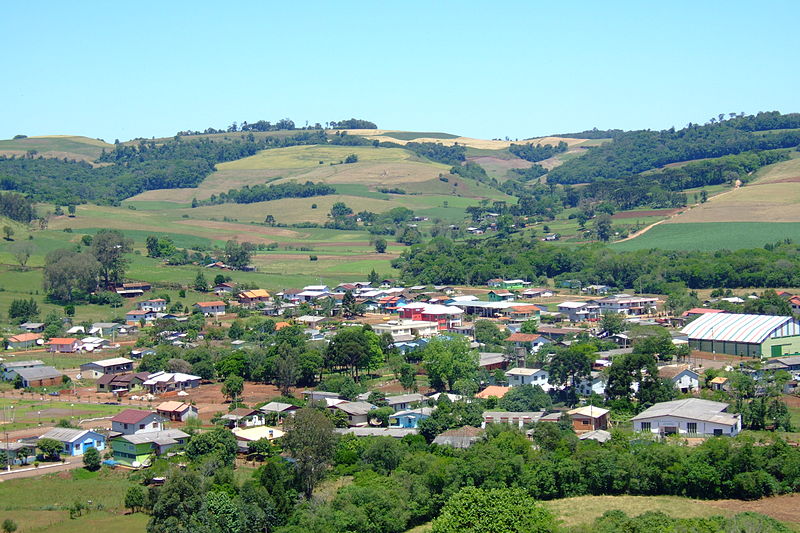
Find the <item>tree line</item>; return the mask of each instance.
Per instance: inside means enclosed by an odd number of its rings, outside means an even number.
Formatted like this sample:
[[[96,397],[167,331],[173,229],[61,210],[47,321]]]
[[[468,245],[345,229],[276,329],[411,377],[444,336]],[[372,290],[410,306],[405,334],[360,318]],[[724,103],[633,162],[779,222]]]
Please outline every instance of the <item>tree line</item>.
[[[520,158],[535,163],[549,158],[559,153],[565,152],[568,148],[567,142],[561,141],[555,146],[548,144],[535,144],[531,143],[523,144],[511,144],[508,149],[511,153]]]
[[[287,198],[304,198],[327,195],[336,194],[336,189],[330,185],[308,181],[303,183],[291,182],[272,185],[263,185],[245,186],[240,189],[231,189],[226,193],[221,193],[217,195],[213,195],[207,200],[192,200],[192,208],[204,205],[217,205],[225,203],[232,203],[245,204]]]
[[[246,120],[239,125],[235,122],[226,128],[219,129],[210,127],[202,131],[194,130],[185,130],[177,133],[178,136],[188,136],[238,132],[259,132],[292,131],[298,129],[304,129],[323,130],[323,125],[318,122],[310,126],[307,125],[302,128],[297,128],[295,122],[288,118],[280,120],[273,124],[269,121],[259,120],[255,122],[249,123]],[[370,121],[352,118],[339,121],[335,121],[325,122],[324,129],[377,129],[377,125]]]

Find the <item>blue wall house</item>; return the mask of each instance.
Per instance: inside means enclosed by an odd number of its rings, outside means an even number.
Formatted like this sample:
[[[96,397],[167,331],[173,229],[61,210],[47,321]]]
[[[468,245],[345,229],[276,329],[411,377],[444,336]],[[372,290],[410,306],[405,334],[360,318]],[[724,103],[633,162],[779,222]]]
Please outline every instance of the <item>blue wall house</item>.
[[[400,411],[392,415],[390,419],[390,427],[395,428],[417,428],[420,421],[429,417],[433,411],[433,408],[425,407],[411,410]]]
[[[62,455],[75,456],[82,456],[86,450],[93,447],[100,451],[105,450],[105,437],[101,434],[91,430],[74,429],[66,428],[54,428],[40,437],[40,440],[46,438],[56,440],[62,442]]]

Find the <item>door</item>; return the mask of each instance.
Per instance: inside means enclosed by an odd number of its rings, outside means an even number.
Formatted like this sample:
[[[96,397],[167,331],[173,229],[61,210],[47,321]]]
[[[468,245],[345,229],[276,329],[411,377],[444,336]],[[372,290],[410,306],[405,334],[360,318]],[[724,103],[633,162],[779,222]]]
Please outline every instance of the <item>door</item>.
[[[775,345],[771,346],[771,357],[774,357],[773,358],[782,356],[782,346],[780,345]]]

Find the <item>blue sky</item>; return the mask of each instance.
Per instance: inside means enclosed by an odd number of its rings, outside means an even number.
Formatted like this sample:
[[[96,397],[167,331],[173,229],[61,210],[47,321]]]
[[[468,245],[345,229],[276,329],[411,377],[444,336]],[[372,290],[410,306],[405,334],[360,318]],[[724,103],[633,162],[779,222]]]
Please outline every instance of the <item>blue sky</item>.
[[[800,2],[695,1],[689,2],[328,2],[15,2],[4,5],[0,28],[4,74],[0,89],[3,105],[0,139],[20,134],[78,134],[107,139],[173,135],[177,130],[227,126],[232,122],[291,118],[299,125],[353,117],[370,119],[383,128],[449,132],[484,138],[520,138],[592,128],[665,128],[706,121],[719,113],[767,110],[798,111],[800,32],[796,31]]]

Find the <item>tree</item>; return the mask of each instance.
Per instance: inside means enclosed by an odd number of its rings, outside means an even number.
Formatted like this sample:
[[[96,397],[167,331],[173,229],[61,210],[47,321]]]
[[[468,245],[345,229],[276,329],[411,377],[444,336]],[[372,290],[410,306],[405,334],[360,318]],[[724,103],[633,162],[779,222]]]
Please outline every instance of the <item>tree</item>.
[[[244,384],[243,378],[237,375],[232,375],[227,378],[222,387],[221,391],[223,395],[233,401],[243,392]]]
[[[91,447],[84,452],[83,457],[83,463],[85,468],[90,471],[96,471],[100,469],[101,465],[101,459],[99,451],[95,447]]]
[[[330,212],[331,218],[336,219],[340,219],[353,214],[352,209],[346,206],[345,202],[335,202],[332,206]]]
[[[379,337],[370,329],[356,326],[340,329],[330,342],[325,353],[326,367],[331,368],[337,367],[347,369],[355,381],[359,379],[360,370],[374,368],[381,364],[384,358]]]
[[[442,509],[441,513],[433,522],[431,533],[484,533],[493,532],[516,533],[545,533],[558,531],[558,527],[552,514],[521,488],[504,488],[484,489],[472,487],[465,487],[449,499]]]
[[[9,518],[3,519],[2,526],[1,526],[3,533],[13,533],[17,531],[18,527],[17,523],[13,520]]]
[[[358,162],[358,156],[355,154],[350,154],[345,158],[344,163],[346,164],[350,164]]]
[[[186,454],[189,459],[196,462],[202,459],[210,458],[216,461],[219,466],[228,467],[233,466],[236,456],[238,448],[236,437],[228,430],[224,428],[215,428],[215,429],[193,436],[185,448]]]
[[[104,285],[110,288],[112,284],[120,282],[124,279],[125,269],[128,263],[124,254],[132,252],[132,240],[127,238],[118,230],[108,230],[104,229],[95,234],[90,248],[91,252],[100,265],[101,269],[101,275],[104,281]]]
[[[63,448],[63,446],[61,442],[57,440],[48,438],[44,438],[37,441],[37,446],[47,458],[54,460],[58,459]]]
[[[477,320],[474,325],[474,335],[476,341],[485,345],[487,350],[492,349],[502,350],[504,341],[508,337],[506,333],[500,330],[494,322],[487,320]]]
[[[252,257],[253,247],[251,243],[247,242],[239,243],[234,240],[227,240],[224,251],[224,259],[226,264],[236,269],[242,269],[248,265]]]
[[[208,284],[204,275],[202,271],[198,269],[195,279],[193,283],[193,289],[198,292],[206,292],[208,289]]]
[[[274,226],[276,222],[275,217],[272,215],[270,214],[265,217],[265,219],[264,223],[270,226]]]
[[[419,389],[416,380],[416,368],[412,365],[408,363],[403,363],[400,368],[399,377],[399,381],[404,390],[415,392]]]
[[[621,313],[603,312],[601,318],[600,326],[602,330],[610,335],[614,335],[624,331],[625,315]]]
[[[549,365],[550,378],[553,384],[570,388],[568,402],[573,403],[577,402],[576,387],[591,375],[592,356],[595,352],[595,345],[588,343],[578,343],[566,348],[556,348]]]
[[[310,498],[317,483],[323,478],[332,458],[335,449],[336,437],[333,424],[321,411],[311,408],[305,408],[296,411],[294,416],[287,418],[285,425],[286,432],[282,440],[284,446],[296,462],[299,481],[306,497]]]
[[[139,485],[134,485],[129,487],[125,495],[124,506],[132,511],[134,514],[146,506],[146,495],[144,489]]]
[[[62,301],[71,301],[74,291],[80,291],[90,293],[95,291],[97,287],[97,279],[101,270],[101,266],[94,256],[88,253],[78,253],[68,249],[59,249],[49,252],[45,257],[45,262],[43,280],[43,287],[54,299]]]
[[[7,225],[2,227],[2,229],[5,236],[5,240],[10,241],[14,239],[10,238],[13,236],[15,232],[13,228]]]
[[[612,230],[612,221],[610,215],[606,214],[602,214],[597,217],[595,224],[595,231],[598,239],[602,241],[607,241],[610,239]]]
[[[33,245],[27,242],[19,243],[13,245],[11,250],[13,255],[15,259],[19,265],[21,270],[25,270],[28,261],[33,253],[35,249]]]
[[[278,387],[284,396],[289,396],[290,387],[296,386],[299,375],[299,367],[297,357],[293,354],[288,354],[287,356],[278,358],[275,364],[275,383]]]
[[[153,505],[152,516],[147,527],[148,533],[191,533],[197,530],[195,516],[202,509],[204,498],[204,491],[202,479],[193,471],[177,470],[168,477],[166,482],[158,492],[158,496]]]
[[[478,354],[470,349],[467,341],[464,337],[444,338],[435,337],[423,350],[423,365],[427,372],[430,380],[431,386],[438,391],[452,390],[456,381],[462,379],[473,379],[477,378],[478,362]]]
[[[536,334],[538,331],[538,321],[530,319],[522,323],[520,330],[521,333],[528,334]]]
[[[743,312],[749,314],[761,314],[768,315],[789,316],[793,315],[792,309],[790,303],[785,299],[781,297],[772,289],[768,289],[761,294],[759,298],[755,299],[750,299],[745,302],[743,308]]]
[[[381,254],[385,253],[387,247],[387,243],[386,239],[382,238],[378,238],[375,242],[375,244],[374,244],[376,252]]]
[[[513,387],[501,398],[498,401],[498,407],[503,410],[511,412],[521,412],[547,410],[552,406],[552,400],[548,394],[538,385],[523,385]]]
[[[13,299],[9,307],[8,314],[9,320],[19,323],[26,322],[38,317],[40,312],[37,302],[32,297],[28,300],[20,299]]]

